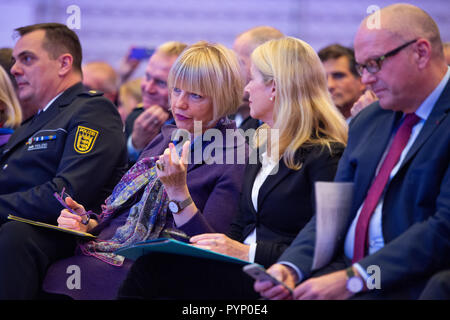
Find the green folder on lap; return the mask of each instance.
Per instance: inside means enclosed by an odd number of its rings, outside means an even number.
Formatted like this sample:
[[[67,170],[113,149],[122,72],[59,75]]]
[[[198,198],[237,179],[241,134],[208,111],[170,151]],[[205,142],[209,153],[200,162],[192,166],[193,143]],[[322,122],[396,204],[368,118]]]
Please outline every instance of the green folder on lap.
[[[25,223],[36,226],[50,229],[67,233],[77,236],[88,238],[95,238],[97,237],[89,233],[73,230],[65,228],[59,227],[58,226],[45,223],[24,218],[16,216],[9,214],[7,218],[10,220],[14,220],[20,222]]]
[[[216,260],[240,264],[241,265],[249,264],[249,262],[234,257],[195,247],[189,244],[177,240],[165,238],[160,238],[158,239],[143,241],[130,246],[122,248],[116,251],[115,254],[123,256],[131,260],[136,260],[141,256],[153,252],[159,252],[183,255]]]

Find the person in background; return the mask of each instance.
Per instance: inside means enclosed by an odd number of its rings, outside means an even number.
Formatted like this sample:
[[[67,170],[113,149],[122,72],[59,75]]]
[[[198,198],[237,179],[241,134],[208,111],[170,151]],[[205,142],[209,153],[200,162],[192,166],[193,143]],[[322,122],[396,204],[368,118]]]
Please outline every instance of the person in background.
[[[96,61],[87,63],[82,66],[83,78],[83,84],[87,89],[100,91],[104,93],[102,94],[113,103],[117,105],[118,87],[118,76],[116,72],[113,67],[109,64],[105,62],[101,61]]]
[[[11,135],[16,128],[20,126],[21,122],[21,111],[19,102],[17,98],[16,93],[11,82],[9,77],[6,71],[0,65],[0,148],[7,143]]]
[[[444,53],[447,64],[450,65],[450,42],[446,42],[445,44],[444,42]]]
[[[15,90],[17,91],[17,85],[16,81],[14,77],[11,73],[10,70],[13,64],[12,57],[12,48],[0,48],[0,66],[4,68],[8,75]]]
[[[417,299],[429,278],[433,275],[450,267],[450,69],[445,61],[439,29],[433,19],[424,11],[416,6],[405,4],[395,4],[386,7],[375,13],[380,15],[380,28],[371,28],[367,22],[373,15],[366,17],[361,23],[356,34],[354,44],[358,71],[364,84],[376,94],[380,100],[361,111],[352,122],[349,133],[349,142],[339,163],[335,181],[354,183],[352,202],[348,218],[343,221],[342,233],[337,235],[336,254],[326,266],[318,270],[311,270],[314,253],[316,220],[312,219],[268,272],[295,290],[292,297],[282,286],[274,286],[266,281],[255,282],[255,289],[265,297],[273,299]]]
[[[126,119],[125,130],[130,166],[136,161],[142,151],[147,145],[151,141],[160,133],[161,127],[165,124],[173,124],[174,121],[170,112],[169,113],[167,80],[170,69],[177,58],[186,47],[186,44],[179,42],[171,41],[160,45],[150,58],[147,65],[144,76],[141,82],[142,96],[142,107],[135,108]]]
[[[125,123],[127,116],[132,112],[134,108],[139,107],[137,108],[142,108],[142,96],[141,83],[142,79],[138,78],[133,80],[128,81],[121,85],[119,89],[118,104],[118,110],[124,123]]]
[[[288,37],[266,42],[254,50],[251,56],[251,77],[245,89],[249,96],[250,116],[264,122],[255,135],[256,151],[261,158],[254,164],[247,164],[239,207],[239,214],[233,222],[229,233],[205,233],[189,238],[192,245],[244,260],[268,266],[274,263],[295,237],[311,218],[314,212],[314,185],[316,181],[329,181],[333,179],[339,159],[346,143],[347,126],[342,116],[333,104],[328,93],[322,65],[316,53],[307,43],[295,38]],[[121,299],[254,299],[258,296],[253,290],[251,278],[242,272],[242,264],[205,259],[173,254],[151,254],[139,258],[130,271],[118,294]]]
[[[277,39],[284,37],[284,34],[276,28],[269,26],[257,26],[243,32],[236,37],[233,44],[233,49],[238,56],[240,62],[242,73],[246,84],[250,81],[251,74],[250,73],[251,60],[250,56],[254,49],[268,40]],[[236,121],[237,127],[243,129],[244,131],[248,129],[257,129],[262,124],[259,120],[251,118],[248,97],[248,93],[244,92],[242,103],[235,114],[230,117]]]
[[[353,49],[338,44],[334,44],[321,49],[318,53],[326,72],[328,88],[334,103],[349,123],[353,117],[351,110],[354,105],[365,91],[365,85],[361,82],[361,78],[356,69],[356,63]],[[369,94],[374,94],[369,92],[365,99],[370,98]],[[362,108],[358,108],[359,112]]]

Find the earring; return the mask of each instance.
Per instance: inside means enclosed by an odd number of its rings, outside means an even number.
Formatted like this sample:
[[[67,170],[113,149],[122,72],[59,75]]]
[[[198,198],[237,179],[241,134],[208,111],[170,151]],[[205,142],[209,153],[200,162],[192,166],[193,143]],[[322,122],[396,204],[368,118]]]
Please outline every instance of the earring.
[[[274,97],[273,96],[268,99],[271,101],[273,101]]]

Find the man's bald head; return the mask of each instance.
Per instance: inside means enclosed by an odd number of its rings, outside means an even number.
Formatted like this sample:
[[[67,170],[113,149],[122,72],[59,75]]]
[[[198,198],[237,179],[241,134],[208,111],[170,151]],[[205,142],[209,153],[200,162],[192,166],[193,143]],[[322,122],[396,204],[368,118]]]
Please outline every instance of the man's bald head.
[[[264,43],[270,40],[274,39],[278,39],[284,37],[284,34],[279,30],[273,27],[269,26],[258,26],[245,31],[238,35],[235,40],[233,45],[233,49],[237,54],[242,68],[246,78],[246,82],[248,82],[250,75],[250,66],[251,62],[250,58],[251,54],[255,48]]]
[[[363,20],[356,34],[354,44],[356,61],[362,68],[362,82],[378,96],[381,108],[401,111],[407,113],[415,111],[443,78],[447,70],[447,66],[444,59],[442,44],[438,27],[431,17],[426,12],[419,8],[408,4],[396,4],[384,8]],[[364,66],[368,65],[377,66],[376,70],[370,71]],[[373,26],[371,19],[375,19],[379,17],[379,25]]]
[[[389,32],[393,38],[397,38],[404,42],[419,38],[423,38],[429,41],[432,47],[432,51],[433,55],[438,57],[443,58],[443,46],[439,30],[437,25],[430,15],[423,10],[413,5],[407,4],[393,4],[382,9],[365,18],[361,24],[359,30],[371,31],[370,30],[376,31],[378,28],[370,28],[368,23],[377,13],[380,17],[380,29]]]
[[[114,103],[117,95],[118,87],[118,76],[116,72],[111,65],[105,62],[99,61],[95,62],[91,62],[86,64],[82,66],[83,76],[83,84],[91,89],[98,90],[103,92],[105,97],[109,99]]]

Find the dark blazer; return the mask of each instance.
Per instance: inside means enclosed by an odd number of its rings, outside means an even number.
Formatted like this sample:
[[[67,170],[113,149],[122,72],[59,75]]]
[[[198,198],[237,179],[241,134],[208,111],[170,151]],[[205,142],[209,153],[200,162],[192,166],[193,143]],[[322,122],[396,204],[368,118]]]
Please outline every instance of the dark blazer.
[[[0,159],[0,224],[5,221],[9,213],[27,218],[51,223],[55,223],[63,207],[54,198],[53,193],[61,191],[65,186],[66,192],[89,209],[99,210],[100,205],[121,177],[126,167],[126,153],[122,122],[115,106],[99,93],[86,91],[80,82],[68,89],[51,104],[47,110],[23,123],[14,133],[4,147]]]
[[[279,168],[277,174],[269,175],[260,188],[258,198],[258,212],[255,211],[251,198],[252,189],[255,178],[261,167],[261,163],[251,164],[247,166],[240,203],[240,214],[233,223],[229,236],[238,241],[243,242],[256,226],[257,242],[255,262],[267,266],[273,264],[283,251],[287,248],[298,233],[313,216],[315,204],[314,185],[315,181],[330,181],[334,178],[338,162],[344,148],[341,144],[332,144],[332,154],[328,148],[320,146],[303,147],[298,150],[295,157],[303,166],[298,171],[287,168],[282,159],[279,163]]]
[[[125,121],[125,131],[126,140],[132,134],[134,123],[138,116],[144,112],[144,107],[143,109],[142,104],[140,104],[135,108],[134,108],[130,114],[127,117]]]
[[[359,262],[363,268],[373,265],[379,265],[381,272],[381,288],[386,289],[396,285],[399,286],[448,267],[450,263],[450,134],[450,83],[448,83],[403,162],[398,172],[390,182],[385,192],[382,214],[382,229],[385,246],[375,253],[366,257]],[[381,109],[378,103],[374,103],[359,114],[353,121],[350,129],[348,145],[339,164],[336,181],[349,181],[355,183],[352,207],[348,225],[340,239],[342,251],[347,231],[365,197],[375,173],[376,168],[389,142],[392,131],[401,117],[400,113]],[[298,236],[291,246],[279,260],[294,262],[307,278],[310,274],[313,256],[315,229],[314,218]]]

